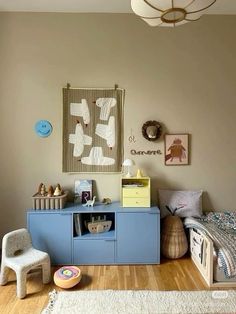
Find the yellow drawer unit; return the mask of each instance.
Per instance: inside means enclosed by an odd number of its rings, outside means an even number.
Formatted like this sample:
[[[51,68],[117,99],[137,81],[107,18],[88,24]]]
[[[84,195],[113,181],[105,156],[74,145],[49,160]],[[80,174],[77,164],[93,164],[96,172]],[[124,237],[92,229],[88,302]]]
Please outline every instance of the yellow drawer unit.
[[[121,202],[123,207],[149,207],[151,206],[150,195],[150,178],[148,177],[140,177],[142,178],[132,177],[128,178],[124,177],[121,181],[121,187],[122,185],[121,192]]]

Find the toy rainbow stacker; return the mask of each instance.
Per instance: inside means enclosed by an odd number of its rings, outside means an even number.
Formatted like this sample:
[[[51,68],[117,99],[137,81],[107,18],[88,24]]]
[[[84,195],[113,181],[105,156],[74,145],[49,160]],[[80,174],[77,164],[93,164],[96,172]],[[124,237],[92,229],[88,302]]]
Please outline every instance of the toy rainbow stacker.
[[[56,285],[62,288],[66,289],[74,287],[74,286],[80,282],[82,275],[81,271],[78,267],[74,266],[63,266],[54,273],[54,281]]]

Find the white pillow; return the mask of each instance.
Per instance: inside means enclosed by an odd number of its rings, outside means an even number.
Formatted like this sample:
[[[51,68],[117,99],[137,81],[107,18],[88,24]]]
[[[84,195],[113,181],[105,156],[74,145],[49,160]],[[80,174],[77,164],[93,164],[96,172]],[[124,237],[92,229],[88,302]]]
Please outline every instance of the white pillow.
[[[202,214],[202,190],[198,191],[180,191],[159,189],[158,191],[159,197],[159,203],[161,214],[161,218],[163,218],[171,213],[167,210],[166,206],[168,206],[172,212],[177,208],[177,210],[174,214],[180,217],[200,217]]]

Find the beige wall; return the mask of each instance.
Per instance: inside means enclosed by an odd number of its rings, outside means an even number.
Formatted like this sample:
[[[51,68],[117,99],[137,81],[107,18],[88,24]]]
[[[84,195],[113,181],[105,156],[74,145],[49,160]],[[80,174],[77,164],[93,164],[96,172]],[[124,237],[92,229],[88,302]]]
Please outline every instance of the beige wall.
[[[163,139],[156,143],[150,143],[141,137],[141,125],[148,120],[153,119],[162,122],[166,131],[174,133],[186,132],[191,134],[191,165],[182,167],[164,167],[163,156],[141,156],[133,158],[140,169],[152,177],[152,194],[155,201],[157,187],[169,187],[179,189],[202,189],[206,192],[204,196],[204,208],[209,209],[235,209],[236,153],[236,87],[236,16],[204,16],[201,21],[174,29],[158,28],[151,28],[134,15],[124,14],[60,14],[2,13],[0,17],[0,139],[1,143],[0,184],[0,235],[12,229],[25,225],[27,208],[31,207],[31,197],[40,182],[48,184],[60,183],[72,191],[75,179],[90,178],[95,180],[98,198],[110,197],[114,200],[119,199],[119,188],[120,175],[108,174],[63,174],[61,170],[62,166],[62,97],[61,88],[69,81],[72,86],[89,87],[110,87],[117,83],[126,90],[126,95],[124,112],[125,134],[124,145],[125,157],[130,157],[130,149],[163,150]],[[44,140],[36,136],[33,130],[35,122],[40,119],[48,119],[54,125],[53,134]],[[131,145],[128,141],[131,128],[136,138],[136,143]]]

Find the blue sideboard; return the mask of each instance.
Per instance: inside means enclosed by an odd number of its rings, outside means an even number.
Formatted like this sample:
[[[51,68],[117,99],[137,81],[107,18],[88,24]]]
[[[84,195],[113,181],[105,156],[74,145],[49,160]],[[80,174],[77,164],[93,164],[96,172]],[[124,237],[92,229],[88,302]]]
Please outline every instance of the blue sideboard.
[[[160,264],[160,210],[155,206],[148,208],[122,208],[119,202],[114,202],[109,205],[97,204],[93,207],[85,207],[80,205],[68,204],[63,210],[29,210],[27,213],[27,226],[32,238],[33,246],[38,249],[48,252],[54,265],[68,265],[72,264],[77,265],[128,264]],[[93,218],[98,219],[99,215],[101,220],[106,214],[106,219],[112,221],[112,225],[109,231],[100,233],[90,233],[85,224]]]

